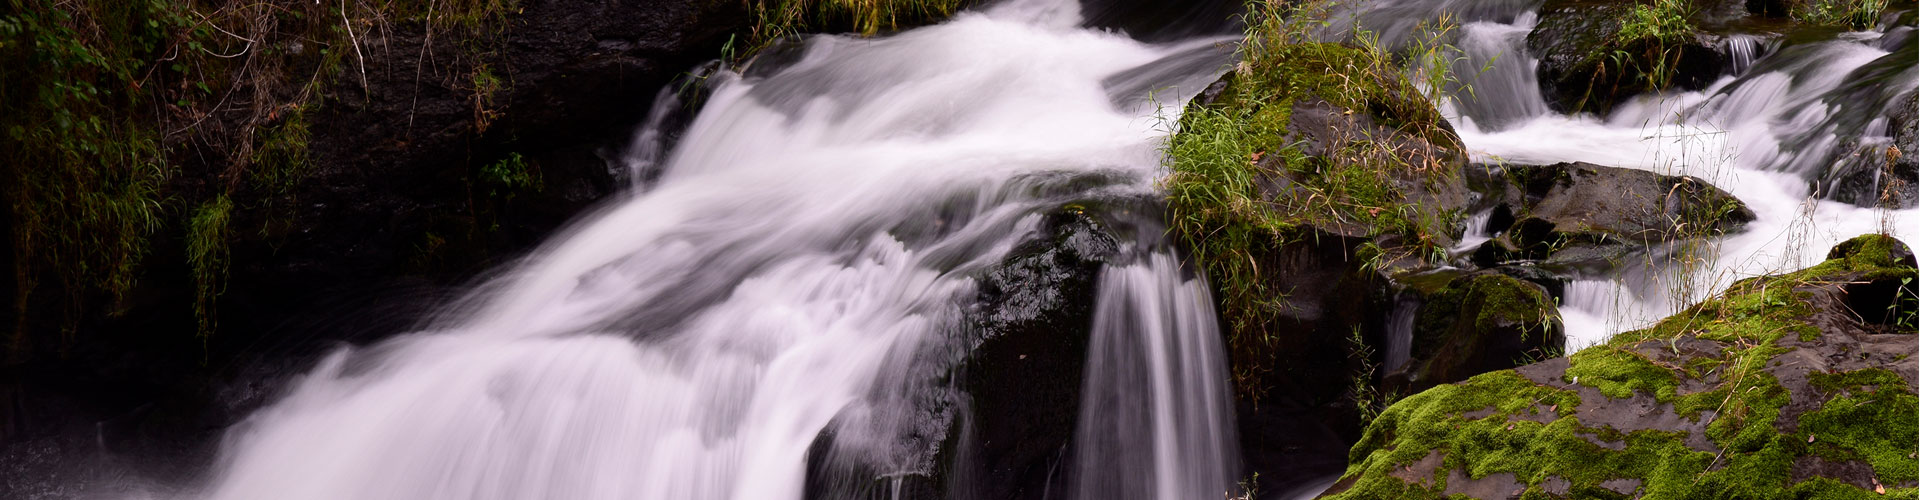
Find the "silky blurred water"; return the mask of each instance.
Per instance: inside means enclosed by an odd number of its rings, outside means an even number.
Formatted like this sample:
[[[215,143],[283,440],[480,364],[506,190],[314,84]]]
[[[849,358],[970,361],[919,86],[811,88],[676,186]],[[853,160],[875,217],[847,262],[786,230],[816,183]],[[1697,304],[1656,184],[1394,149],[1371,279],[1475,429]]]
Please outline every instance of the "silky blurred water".
[[[801,496],[809,446],[838,417],[840,434],[887,433],[900,419],[915,354],[953,329],[977,294],[970,274],[999,262],[1013,245],[1034,232],[1041,212],[1060,205],[1063,179],[1095,175],[1124,180],[1101,188],[1149,191],[1159,174],[1159,145],[1179,104],[1225,68],[1224,38],[1148,46],[1118,34],[1080,28],[1076,1],[1030,0],[959,15],[949,22],[884,38],[811,37],[791,65],[742,75],[723,70],[709,76],[712,95],[669,152],[657,131],[641,131],[644,149],[630,156],[638,187],[576,223],[423,331],[367,348],[339,351],[293,387],[286,397],[233,430],[216,475],[201,494],[215,499],[775,499]],[[1157,370],[1144,375],[1157,389],[1128,388],[1119,405],[1152,409],[1152,437],[1129,435],[1102,460],[1124,473],[1152,477],[1160,499],[1221,495],[1236,468],[1211,304],[1198,281],[1166,278],[1172,259],[1162,254],[1143,264],[1108,271],[1099,307],[1105,317],[1173,315],[1177,320],[1132,332]],[[1142,374],[1119,366],[1127,381]]]

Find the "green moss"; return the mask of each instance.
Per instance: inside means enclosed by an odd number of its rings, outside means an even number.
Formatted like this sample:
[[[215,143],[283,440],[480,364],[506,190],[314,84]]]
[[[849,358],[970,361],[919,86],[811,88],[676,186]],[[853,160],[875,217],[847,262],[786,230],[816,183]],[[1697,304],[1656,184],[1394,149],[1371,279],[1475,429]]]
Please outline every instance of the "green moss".
[[[1347,144],[1327,144],[1324,155],[1307,155],[1288,135],[1296,104],[1316,99],[1356,113],[1366,113],[1377,125],[1427,139],[1441,149],[1458,147],[1438,113],[1405,78],[1393,55],[1379,48],[1311,42],[1304,34],[1308,17],[1280,16],[1275,6],[1263,4],[1254,8],[1254,22],[1241,46],[1243,59],[1229,86],[1210,106],[1194,106],[1182,115],[1179,128],[1165,148],[1171,172],[1165,183],[1169,206],[1169,225],[1219,289],[1236,383],[1245,396],[1259,393],[1252,380],[1273,358],[1270,326],[1284,309],[1284,290],[1270,289],[1260,263],[1287,244],[1321,235],[1316,229],[1349,234],[1397,235],[1410,244],[1403,248],[1378,249],[1366,258],[1376,265],[1410,255],[1417,257],[1441,255],[1440,233],[1458,217],[1409,204],[1400,184],[1401,179],[1439,176],[1444,167],[1411,161],[1385,142],[1360,137]],[[1259,179],[1287,178],[1281,193],[1263,193]]]
[[[1804,321],[1813,311],[1803,286],[1830,286],[1865,273],[1889,270],[1891,246],[1883,239],[1842,246],[1828,262],[1795,273],[1744,280],[1722,294],[1648,329],[1626,333],[1569,357],[1566,378],[1615,399],[1641,392],[1672,405],[1677,415],[1708,420],[1704,436],[1722,452],[1708,453],[1688,447],[1685,433],[1618,430],[1581,424],[1577,393],[1534,384],[1512,372],[1497,372],[1413,395],[1383,412],[1352,452],[1347,475],[1355,484],[1339,498],[1377,498],[1411,488],[1389,474],[1436,450],[1446,456],[1442,470],[1460,469],[1474,479],[1501,472],[1513,473],[1528,489],[1525,498],[1546,498],[1541,485],[1552,476],[1570,481],[1572,498],[1616,496],[1597,485],[1615,477],[1643,479],[1640,495],[1650,498],[1857,498],[1881,496],[1855,486],[1817,477],[1795,484],[1790,481],[1794,462],[1812,454],[1836,462],[1859,461],[1871,465],[1880,483],[1891,485],[1888,496],[1912,498],[1918,468],[1914,451],[1920,439],[1919,405],[1909,383],[1888,369],[1808,374],[1808,384],[1827,399],[1820,409],[1797,415],[1797,431],[1785,434],[1776,426],[1792,395],[1765,367],[1790,349],[1779,344],[1814,329]],[[1509,419],[1510,412],[1549,401],[1558,403],[1559,418],[1545,424]],[[1477,409],[1494,409],[1491,415],[1469,420],[1464,414]],[[1438,488],[1412,491],[1411,497],[1437,497]],[[1681,393],[1682,382],[1703,384],[1699,392]],[[1618,450],[1598,446],[1593,440],[1625,446]],[[1719,345],[1719,352],[1698,353],[1698,348]]]
[[[1808,375],[1810,385],[1830,393],[1858,390],[1864,388],[1869,389],[1880,386],[1895,387],[1902,387],[1906,385],[1906,381],[1891,371],[1879,368],[1869,368],[1854,371],[1831,373],[1813,372]]]
[[[1483,332],[1505,325],[1520,325],[1523,336],[1530,332],[1544,330],[1555,315],[1556,308],[1552,300],[1535,286],[1505,275],[1483,275],[1474,278],[1469,284],[1470,293],[1476,295],[1481,301],[1475,321],[1475,327]]]
[[[1608,345],[1583,350],[1570,357],[1570,366],[1565,375],[1573,382],[1595,388],[1610,398],[1629,398],[1635,391],[1644,392],[1663,402],[1670,402],[1676,395],[1678,379],[1669,369],[1655,364],[1642,355],[1624,347]]]
[[[1920,479],[1916,474],[1920,467],[1913,454],[1920,441],[1920,416],[1915,415],[1920,403],[1906,381],[1890,371],[1873,368],[1834,374],[1812,373],[1808,381],[1829,398],[1820,409],[1799,415],[1800,434],[1814,436],[1815,442],[1809,446],[1815,454],[1834,461],[1861,460],[1871,465],[1882,483],[1899,484]]]
[[[1879,234],[1868,234],[1852,238],[1835,246],[1829,253],[1828,259],[1842,259],[1847,268],[1868,271],[1884,269],[1908,269],[1894,258],[1903,244],[1891,236]]]

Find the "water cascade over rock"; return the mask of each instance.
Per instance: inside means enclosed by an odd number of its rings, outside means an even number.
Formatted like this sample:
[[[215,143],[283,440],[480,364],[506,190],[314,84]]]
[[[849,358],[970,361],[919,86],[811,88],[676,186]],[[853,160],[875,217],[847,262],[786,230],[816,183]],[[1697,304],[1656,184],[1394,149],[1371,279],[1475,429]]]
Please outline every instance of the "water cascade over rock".
[[[1120,35],[1079,29],[1075,2],[1014,1],[940,25],[877,40],[814,36],[786,64],[741,75],[725,73],[675,146],[639,190],[603,206],[417,334],[332,355],[285,396],[235,430],[205,495],[217,499],[799,498],[805,489],[810,451],[824,431],[834,436],[830,449],[885,468],[879,476],[945,472],[912,458],[946,436],[942,424],[927,425],[925,401],[946,398],[938,372],[960,366],[972,341],[964,332],[981,277],[1039,229],[1044,213],[1078,200],[1149,191],[1158,173],[1162,107],[1116,103],[1178,104],[1199,88],[1179,87],[1182,80],[1207,81],[1226,65],[1216,39],[1148,46]],[[1198,278],[1183,278],[1172,256],[1162,253],[1102,272],[1093,344],[1099,352],[1086,378],[1092,405],[1148,410],[1139,421],[1091,420],[1081,433],[1106,462],[1143,464],[1113,471],[1149,482],[1158,499],[1220,496],[1237,472],[1211,304]],[[1129,72],[1162,77],[1148,102],[1108,78]]]

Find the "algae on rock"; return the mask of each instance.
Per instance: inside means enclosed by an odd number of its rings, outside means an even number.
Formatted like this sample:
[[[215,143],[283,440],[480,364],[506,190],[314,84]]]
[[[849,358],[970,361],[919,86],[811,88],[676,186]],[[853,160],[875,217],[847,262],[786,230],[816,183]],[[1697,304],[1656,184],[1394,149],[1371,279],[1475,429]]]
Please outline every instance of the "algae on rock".
[[[1912,254],[1890,237],[1869,234],[1838,246],[1826,262],[1798,272],[1742,280],[1718,295],[1645,329],[1629,332],[1570,356],[1487,374],[1411,396],[1387,409],[1352,450],[1347,475],[1329,492],[1332,498],[1437,498],[1455,494],[1531,498],[1870,498],[1878,488],[1897,498],[1916,497],[1916,447],[1920,447],[1914,331],[1863,319],[1848,307],[1856,294],[1883,293],[1896,323],[1916,314],[1896,297],[1915,292]],[[1852,288],[1871,283],[1892,284],[1891,288]]]

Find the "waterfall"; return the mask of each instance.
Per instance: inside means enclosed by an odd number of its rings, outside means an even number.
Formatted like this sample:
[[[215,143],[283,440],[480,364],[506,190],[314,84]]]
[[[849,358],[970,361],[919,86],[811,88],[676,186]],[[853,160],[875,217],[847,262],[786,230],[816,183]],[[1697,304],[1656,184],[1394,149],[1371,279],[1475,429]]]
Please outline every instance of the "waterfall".
[[[1180,500],[1223,496],[1238,473],[1224,355],[1212,301],[1204,280],[1186,276],[1173,256],[1161,251],[1136,264],[1105,269],[1102,274],[1087,365],[1076,445],[1073,498],[1087,500]]]
[[[1621,269],[1618,276],[1577,276],[1564,309],[1571,350],[1598,342],[1616,332],[1643,327],[1744,277],[1797,269],[1818,262],[1820,250],[1858,234],[1900,229],[1893,221],[1920,215],[1914,208],[1884,211],[1822,199],[1832,193],[1812,191],[1808,180],[1818,178],[1849,137],[1859,137],[1866,146],[1891,144],[1884,121],[1872,119],[1903,103],[1895,97],[1919,87],[1910,37],[1895,51],[1873,42],[1880,34],[1869,32],[1760,52],[1752,62],[1738,62],[1744,71],[1723,78],[1703,91],[1644,95],[1620,106],[1609,116],[1546,114],[1495,130],[1466,122],[1457,127],[1475,160],[1542,164],[1563,161],[1581,161],[1702,178],[1741,199],[1759,217],[1741,232],[1710,242],[1688,254],[1655,248],[1652,261]]]
[[[971,275],[998,262],[1034,230],[1042,211],[1107,190],[1150,193],[1160,172],[1158,146],[1181,102],[1225,67],[1164,60],[1178,53],[1225,63],[1224,52],[1196,53],[1230,38],[1150,46],[1113,33],[1077,28],[1075,1],[1015,1],[887,38],[811,37],[791,63],[742,75],[719,69],[704,108],[675,140],[645,129],[631,158],[639,190],[608,201],[421,331],[383,343],[334,353],[269,406],[230,432],[215,473],[199,496],[218,499],[772,499],[801,497],[810,445],[829,427],[852,440],[891,444],[899,422],[913,419],[902,395],[925,388],[923,359],[951,361],[951,334],[978,295]],[[1103,404],[1150,405],[1151,444],[1130,437],[1108,460],[1147,463],[1157,492],[1222,494],[1231,467],[1230,426],[1213,315],[1198,279],[1177,280],[1171,258],[1159,255],[1146,264],[1109,270],[1101,288],[1103,356],[1143,356],[1155,370],[1114,374],[1147,377],[1152,387]],[[1160,85],[1111,85],[1116,75],[1165,75]],[[1152,89],[1154,106],[1137,105],[1139,89]]]
[[[1407,362],[1411,354],[1413,332],[1419,308],[1423,304],[1410,294],[1404,294],[1395,301],[1395,305],[1387,320],[1387,342],[1383,352],[1384,362],[1381,366],[1381,373],[1390,373],[1401,369]]]
[[[1542,94],[1535,71],[1538,61],[1528,55],[1525,49],[1527,35],[1538,21],[1531,12],[1521,14],[1509,23],[1485,21],[1464,24],[1457,46],[1462,56],[1454,60],[1451,70],[1460,83],[1448,89],[1461,121],[1494,130],[1505,128],[1548,113],[1548,106]]]

